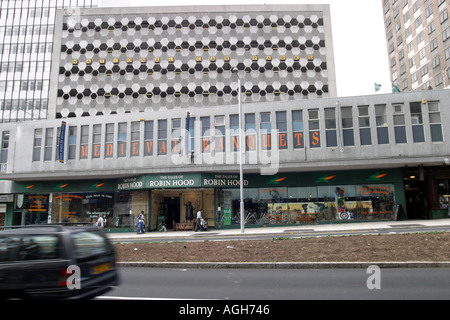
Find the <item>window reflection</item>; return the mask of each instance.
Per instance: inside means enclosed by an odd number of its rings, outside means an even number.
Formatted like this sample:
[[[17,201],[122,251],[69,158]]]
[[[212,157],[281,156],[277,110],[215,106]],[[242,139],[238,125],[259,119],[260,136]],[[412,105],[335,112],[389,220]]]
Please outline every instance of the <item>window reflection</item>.
[[[395,204],[394,199],[394,186],[390,184],[378,185],[353,185],[331,186],[281,187],[257,188],[244,188],[244,196],[245,220],[246,224],[265,225],[279,224],[284,225],[306,224],[335,221],[358,220],[390,220],[394,219]],[[232,208],[232,224],[240,224],[239,199],[239,189],[225,190],[232,194],[229,200],[231,204],[223,204]],[[222,217],[218,215],[219,222]]]

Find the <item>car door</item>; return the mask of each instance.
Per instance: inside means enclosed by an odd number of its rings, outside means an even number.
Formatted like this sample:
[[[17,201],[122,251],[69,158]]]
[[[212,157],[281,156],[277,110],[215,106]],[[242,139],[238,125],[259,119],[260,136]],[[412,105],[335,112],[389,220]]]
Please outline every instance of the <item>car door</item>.
[[[34,299],[59,297],[65,285],[62,281],[62,275],[68,264],[68,260],[59,234],[21,234],[18,232],[14,234],[6,234],[0,236],[0,289],[1,295],[7,297],[11,296],[22,298],[30,298]]]
[[[73,242],[73,255],[74,261],[80,273],[80,288],[74,294],[85,296],[108,290],[110,287],[118,285],[118,276],[116,266],[116,261],[114,248],[102,232],[96,230],[85,230],[72,233],[71,237]]]

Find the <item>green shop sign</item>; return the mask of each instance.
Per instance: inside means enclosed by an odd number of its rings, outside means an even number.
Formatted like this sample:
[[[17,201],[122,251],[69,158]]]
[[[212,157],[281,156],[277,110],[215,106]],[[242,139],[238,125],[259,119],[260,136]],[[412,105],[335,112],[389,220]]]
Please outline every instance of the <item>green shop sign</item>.
[[[145,176],[140,176],[142,177],[135,177],[129,178],[119,179],[117,185],[117,189],[118,191],[123,190],[136,190],[143,189],[145,184]]]
[[[149,175],[145,176],[145,188],[152,189],[180,188],[189,188],[202,187],[201,180],[201,174],[167,174],[165,175]]]
[[[240,180],[239,175],[233,174],[168,174],[166,175],[149,175],[145,176],[145,188],[150,189],[181,188],[197,188],[201,187],[208,188],[213,188],[218,187],[229,188],[238,187],[240,184]],[[248,180],[244,180],[244,186],[248,186],[249,182]]]
[[[240,175],[236,174],[202,174],[202,186],[205,187],[217,187],[228,188],[239,187],[240,185]],[[248,186],[249,184],[249,180],[247,180],[245,176],[244,179],[244,186]]]

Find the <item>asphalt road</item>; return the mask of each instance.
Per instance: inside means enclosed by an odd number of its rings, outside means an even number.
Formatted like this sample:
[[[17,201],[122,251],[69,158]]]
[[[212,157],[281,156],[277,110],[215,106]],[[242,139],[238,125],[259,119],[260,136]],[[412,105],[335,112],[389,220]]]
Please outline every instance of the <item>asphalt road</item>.
[[[433,300],[450,299],[450,268],[425,268],[363,269],[288,269],[176,269],[139,268],[120,268],[122,282],[120,287],[97,299],[107,300],[112,299],[127,300],[210,299],[263,301],[290,300],[415,300]]]

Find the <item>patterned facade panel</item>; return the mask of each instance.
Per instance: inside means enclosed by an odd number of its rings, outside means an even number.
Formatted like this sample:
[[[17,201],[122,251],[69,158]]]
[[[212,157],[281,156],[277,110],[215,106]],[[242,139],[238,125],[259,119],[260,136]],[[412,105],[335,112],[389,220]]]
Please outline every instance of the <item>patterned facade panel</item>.
[[[76,19],[69,15],[63,17],[57,98],[57,112],[60,116],[105,114],[118,112],[149,111],[164,108],[217,106],[237,103],[238,83],[231,70],[237,67],[240,76],[243,102],[279,101],[326,97],[330,97],[330,85],[334,86],[334,79],[330,79],[326,43],[324,13],[319,11],[305,12],[265,12],[153,14],[149,12],[136,14],[94,15],[82,15]]]

